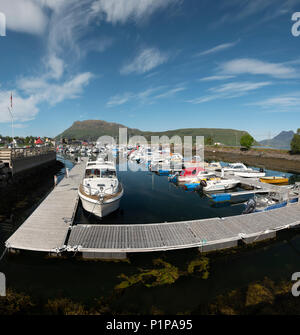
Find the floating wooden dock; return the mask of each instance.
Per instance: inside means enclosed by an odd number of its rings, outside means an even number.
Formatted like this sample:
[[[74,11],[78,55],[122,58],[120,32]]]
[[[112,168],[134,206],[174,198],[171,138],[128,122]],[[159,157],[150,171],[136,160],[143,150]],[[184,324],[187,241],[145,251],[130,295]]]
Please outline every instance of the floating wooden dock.
[[[69,229],[72,224],[77,209],[78,197],[78,188],[83,176],[85,169],[85,161],[75,166],[70,172],[68,178],[65,177],[51,192],[39,206],[11,237],[6,242],[6,247],[10,249],[19,249],[35,251],[54,252],[59,252],[64,250],[64,246]]]
[[[191,248],[197,248],[204,252],[223,249],[237,246],[239,242],[249,243],[275,237],[277,231],[300,226],[300,201],[295,204],[290,204],[286,207],[264,212],[220,218],[204,219],[199,220],[152,224],[110,225],[72,225],[77,207],[78,199],[77,191],[85,171],[86,159],[72,168],[68,178],[64,178],[35,211],[13,235],[6,241],[6,247],[12,250],[19,249],[54,253],[69,252],[81,252],[84,257],[91,258],[125,258],[127,253],[162,251]],[[245,183],[249,183],[249,179],[241,178]],[[266,184],[266,190],[270,186]]]
[[[248,243],[261,240],[275,236],[276,231],[295,227],[300,225],[300,205],[297,204],[267,212],[256,213],[229,217],[167,223],[151,224],[117,225],[79,225],[73,226],[68,242],[68,251],[109,253],[121,253],[142,252],[161,251],[199,247],[203,251],[209,251],[227,248],[236,246],[239,240]]]

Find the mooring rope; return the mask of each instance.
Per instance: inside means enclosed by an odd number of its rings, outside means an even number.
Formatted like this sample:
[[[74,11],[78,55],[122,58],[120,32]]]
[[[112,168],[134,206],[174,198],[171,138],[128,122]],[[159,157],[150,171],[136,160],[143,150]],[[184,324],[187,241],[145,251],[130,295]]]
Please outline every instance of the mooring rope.
[[[0,262],[1,262],[5,255],[8,249],[6,247],[0,258]]]

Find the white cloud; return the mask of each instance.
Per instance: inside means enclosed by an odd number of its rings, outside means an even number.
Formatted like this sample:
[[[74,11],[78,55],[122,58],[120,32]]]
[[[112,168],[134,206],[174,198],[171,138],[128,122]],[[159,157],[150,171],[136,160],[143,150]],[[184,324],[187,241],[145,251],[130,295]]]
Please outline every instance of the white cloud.
[[[247,93],[261,88],[273,84],[270,82],[234,82],[230,83],[211,88],[208,90],[211,94],[186,101],[193,104],[198,104],[207,102],[219,99],[230,99],[240,97],[246,95]]]
[[[148,48],[140,51],[138,55],[135,57],[133,61],[126,65],[122,67],[121,71],[120,72],[121,74],[125,74],[136,73],[141,74],[149,71],[164,63],[168,60],[168,56],[157,49],[155,48]]]
[[[22,122],[32,120],[38,113],[37,102],[36,98],[32,96],[25,98],[21,97],[17,91],[13,91],[13,109],[14,121]],[[0,122],[11,122],[11,117],[8,108],[10,105],[10,101],[11,91],[0,90]]]
[[[50,104],[50,105],[54,105],[66,99],[73,99],[78,98],[83,91],[84,87],[89,84],[90,81],[93,76],[90,72],[86,72],[77,75],[61,83],[53,83],[48,81],[44,78],[24,78],[18,81],[18,86],[21,91],[30,96],[35,97],[36,102],[46,102]]]
[[[264,14],[264,21],[276,18],[292,11],[295,6],[299,4],[299,0],[287,0],[289,1],[275,0],[233,0],[228,2],[225,7],[231,7],[238,10],[237,15],[233,16],[231,14],[231,21],[236,20],[241,20],[247,17],[259,14]]]
[[[47,102],[46,103],[53,106],[65,100],[78,98],[82,93],[85,86],[88,85],[93,76],[90,72],[85,72],[77,75],[69,79],[58,83],[49,82],[47,77],[35,78],[22,78],[17,83],[17,90],[13,91],[13,110],[14,120],[20,122],[28,121],[34,119],[39,111],[39,104]],[[8,106],[10,105],[10,98],[11,92],[9,91],[0,90],[0,122],[11,122],[11,117],[8,110]]]
[[[124,1],[116,0],[96,0],[92,5],[92,9],[94,13],[99,14],[104,17],[106,21],[114,24],[119,23],[124,23],[129,20],[133,20],[138,21],[146,18],[153,14],[156,10],[162,9],[174,3],[178,2],[178,0],[128,0]]]
[[[225,80],[234,78],[234,76],[228,75],[215,75],[217,76],[213,76],[205,77],[198,80],[200,81],[212,81]]]
[[[279,63],[274,63],[266,62],[255,59],[242,58],[240,59],[236,59],[223,63],[221,66],[222,71],[227,74],[232,74],[236,75],[241,74],[266,75],[277,78],[296,78],[298,74],[296,70],[292,67]]]
[[[281,110],[283,109],[292,111],[296,109],[299,110],[300,104],[300,92],[295,92],[284,95],[282,95],[273,97],[260,101],[250,104],[249,105],[259,106],[260,107],[266,109],[270,109],[273,111]]]
[[[194,56],[202,56],[216,53],[233,47],[240,41],[236,41],[238,42],[227,43],[221,44],[205,51],[198,53]]]
[[[126,92],[126,93],[113,96],[109,99],[106,105],[108,107],[112,107],[119,106],[131,101],[137,101],[142,104],[146,103],[150,104],[152,103],[157,99],[167,98],[173,96],[178,92],[185,90],[185,87],[179,87],[171,88],[171,89],[166,86],[158,86],[160,87],[146,89],[146,90],[136,93],[130,92]],[[161,92],[160,95],[156,93]]]
[[[215,92],[217,93],[234,94],[247,92],[258,89],[271,84],[270,82],[231,82],[233,83],[229,83],[213,88],[209,89],[209,91]]]
[[[49,54],[47,66],[49,70],[49,72],[48,74],[50,78],[59,79],[60,79],[63,74],[64,70],[64,64],[63,60],[57,57],[56,55],[52,54],[50,56]]]
[[[108,102],[107,101],[107,106],[110,107],[118,106],[124,104],[130,100],[133,96],[133,94],[128,92],[121,95],[116,95],[110,98]]]
[[[186,88],[184,87],[176,87],[178,88],[174,88],[167,91],[166,92],[156,96],[154,98],[158,99],[171,97],[175,95],[175,94],[184,90],[186,90]]]
[[[9,29],[18,32],[23,32],[33,34],[42,34],[45,30],[47,26],[48,22],[48,18],[39,4],[34,1],[28,0],[0,0],[0,11],[6,15],[7,29]]]

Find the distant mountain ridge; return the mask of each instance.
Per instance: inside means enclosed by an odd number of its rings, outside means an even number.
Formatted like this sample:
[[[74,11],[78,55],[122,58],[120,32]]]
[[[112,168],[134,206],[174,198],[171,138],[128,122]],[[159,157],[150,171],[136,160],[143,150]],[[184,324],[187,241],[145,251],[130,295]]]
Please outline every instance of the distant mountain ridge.
[[[160,132],[144,131],[137,129],[127,127],[121,124],[108,122],[101,120],[87,120],[83,121],[77,121],[73,123],[73,125],[57,136],[56,139],[64,138],[89,141],[96,141],[101,136],[107,136],[118,137],[119,133],[119,128],[127,128],[127,133],[129,137],[136,135],[144,136],[147,140],[151,140],[151,136],[167,136],[170,138],[176,135],[181,137],[186,136],[203,136],[206,138],[211,137],[214,143],[218,142],[229,146],[239,145],[241,136],[248,133],[245,131],[231,129],[211,128],[193,128],[170,130]]]
[[[290,148],[290,143],[295,133],[291,130],[292,131],[283,131],[273,138],[268,140],[263,140],[258,143],[262,146],[266,146],[276,148]]]

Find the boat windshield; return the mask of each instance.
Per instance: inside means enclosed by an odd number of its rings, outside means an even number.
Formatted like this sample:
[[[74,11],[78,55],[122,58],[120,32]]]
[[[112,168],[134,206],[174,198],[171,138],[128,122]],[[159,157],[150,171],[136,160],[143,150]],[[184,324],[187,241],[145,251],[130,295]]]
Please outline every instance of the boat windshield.
[[[100,170],[98,169],[87,169],[85,173],[85,178],[101,177],[100,176]]]
[[[112,178],[116,177],[116,171],[114,170],[106,169],[102,169],[101,172],[101,178]]]

